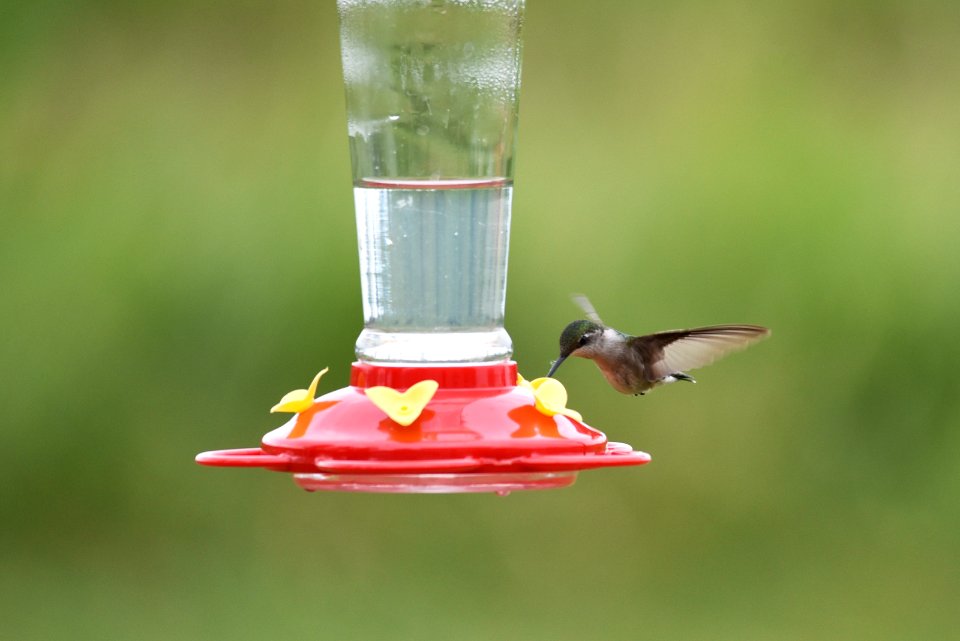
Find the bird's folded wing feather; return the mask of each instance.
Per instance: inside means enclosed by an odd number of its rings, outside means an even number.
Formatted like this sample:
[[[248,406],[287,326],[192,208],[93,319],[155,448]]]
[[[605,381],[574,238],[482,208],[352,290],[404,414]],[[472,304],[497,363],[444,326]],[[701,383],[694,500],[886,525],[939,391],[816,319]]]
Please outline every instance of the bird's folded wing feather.
[[[632,338],[634,349],[638,350],[646,363],[651,364],[646,368],[645,377],[651,382],[675,373],[702,367],[729,353],[742,349],[769,335],[769,330],[763,327],[752,325],[720,325],[684,330],[674,330]]]

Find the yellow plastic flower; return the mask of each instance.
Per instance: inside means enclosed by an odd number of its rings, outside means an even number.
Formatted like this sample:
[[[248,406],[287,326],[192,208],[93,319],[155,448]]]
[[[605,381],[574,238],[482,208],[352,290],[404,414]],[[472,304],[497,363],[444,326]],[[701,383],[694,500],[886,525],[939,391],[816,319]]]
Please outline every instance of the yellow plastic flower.
[[[534,391],[532,384],[528,381],[518,372],[517,377],[517,386],[522,387],[528,389],[532,392]]]
[[[330,368],[325,368],[315,376],[308,389],[300,389],[292,391],[283,396],[279,403],[270,409],[270,413],[281,412],[299,413],[311,407],[314,402],[314,398],[319,381],[323,375],[327,373]]]
[[[574,419],[579,422],[583,420],[580,413],[566,407],[568,396],[564,386],[557,379],[542,377],[528,383],[521,378],[519,384],[532,390],[535,398],[535,406],[538,411],[547,416],[552,416],[559,414]]]
[[[433,380],[424,380],[415,384],[402,393],[392,388],[383,386],[372,387],[365,390],[367,397],[393,421],[403,426],[408,426],[416,421],[439,387],[438,382]]]

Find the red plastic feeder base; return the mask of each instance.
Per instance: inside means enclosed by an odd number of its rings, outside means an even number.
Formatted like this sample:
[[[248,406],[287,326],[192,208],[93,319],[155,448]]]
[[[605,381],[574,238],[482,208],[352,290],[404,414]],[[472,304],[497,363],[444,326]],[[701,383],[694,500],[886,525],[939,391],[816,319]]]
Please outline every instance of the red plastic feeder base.
[[[515,362],[441,367],[353,364],[350,385],[318,398],[311,407],[263,437],[261,448],[213,451],[197,455],[198,464],[229,467],[257,467],[292,473],[297,484],[308,490],[402,493],[510,492],[516,490],[557,488],[572,485],[579,470],[615,466],[638,465],[650,462],[650,456],[621,443],[609,443],[602,432],[561,414],[547,416],[536,409],[533,391],[518,384]],[[406,427],[393,421],[365,395],[364,389],[380,385],[402,391],[422,380],[437,380],[438,390],[415,421]]]

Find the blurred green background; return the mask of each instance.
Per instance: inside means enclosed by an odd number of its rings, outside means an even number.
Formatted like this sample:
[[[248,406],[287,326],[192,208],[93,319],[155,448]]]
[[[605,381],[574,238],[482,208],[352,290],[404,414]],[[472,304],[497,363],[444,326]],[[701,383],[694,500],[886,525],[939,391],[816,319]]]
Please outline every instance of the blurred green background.
[[[192,459],[201,450],[252,446],[279,421],[266,408],[328,364],[327,390],[345,385],[362,316],[334,2],[151,2],[7,0],[0,9],[0,388],[6,453],[0,476],[0,619],[7,639],[434,639],[883,640],[956,638],[960,597],[960,249],[960,8],[954,0],[643,2],[529,0],[507,316],[521,370],[530,378],[546,371],[561,327],[578,315],[567,294],[587,291],[607,322],[634,333],[724,321],[771,325],[774,339],[699,373],[697,386],[675,385],[640,399],[615,394],[587,361],[570,362],[561,373],[575,406],[592,425],[655,456],[647,467],[586,472],[572,489],[496,496],[402,496],[307,494],[279,473],[201,468]]]

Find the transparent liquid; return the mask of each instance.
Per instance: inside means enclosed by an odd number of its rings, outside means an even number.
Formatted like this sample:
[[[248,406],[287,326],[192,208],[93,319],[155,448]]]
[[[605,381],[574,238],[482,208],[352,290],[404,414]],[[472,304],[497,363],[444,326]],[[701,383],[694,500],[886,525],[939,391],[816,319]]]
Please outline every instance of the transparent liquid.
[[[360,182],[354,189],[360,256],[360,265],[365,328],[357,341],[356,352],[361,361],[453,363],[501,360],[511,357],[512,342],[503,328],[512,185],[503,178],[482,180],[369,180]]]

